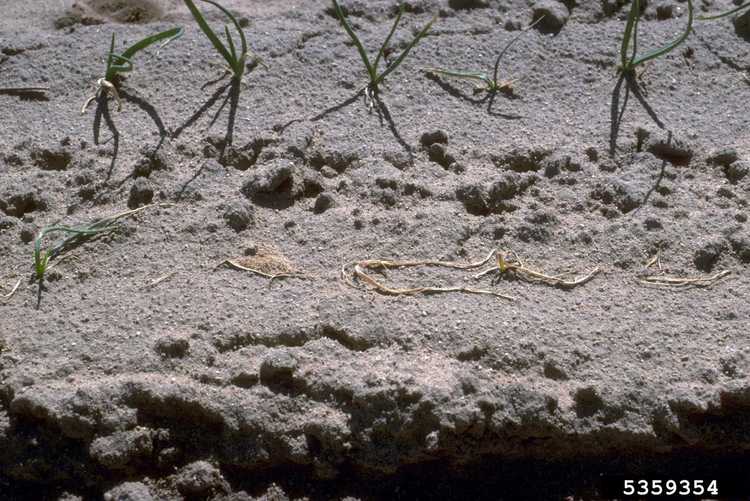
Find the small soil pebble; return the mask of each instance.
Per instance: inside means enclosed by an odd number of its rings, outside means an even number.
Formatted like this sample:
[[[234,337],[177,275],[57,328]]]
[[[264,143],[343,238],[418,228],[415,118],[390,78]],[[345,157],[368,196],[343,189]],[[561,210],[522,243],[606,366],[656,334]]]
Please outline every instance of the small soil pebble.
[[[714,164],[726,167],[738,160],[738,156],[737,151],[733,148],[726,148],[715,151],[707,158],[708,163]]]
[[[656,7],[656,13],[657,19],[661,20],[665,20],[673,18],[673,6],[671,2],[660,2]]]
[[[254,207],[246,202],[240,201],[229,202],[223,213],[223,218],[227,225],[235,231],[239,233],[245,230],[254,223]]]
[[[543,17],[540,23],[541,30],[551,32],[559,32],[562,27],[566,24],[570,14],[568,8],[563,4],[555,0],[542,0],[535,3],[533,9],[533,20],[536,21]]]
[[[313,211],[317,214],[322,213],[331,208],[335,205],[335,200],[330,194],[326,193],[322,193],[316,199]]]
[[[104,501],[152,501],[155,499],[152,495],[148,487],[142,483],[138,482],[125,482],[111,489],[105,493],[103,497]]]
[[[274,350],[267,355],[263,361],[260,368],[260,380],[265,384],[277,384],[287,382],[292,376],[298,365],[297,360],[288,352],[280,350]]]
[[[750,170],[750,162],[743,160],[739,160],[730,164],[726,169],[725,174],[727,179],[732,183],[737,183],[747,175]]]
[[[223,477],[219,469],[205,461],[197,461],[182,468],[175,476],[174,483],[177,489],[182,495],[190,497],[202,497],[215,495],[230,492],[230,486]]]
[[[187,353],[189,348],[189,342],[185,338],[173,335],[168,335],[157,340],[155,346],[155,350],[159,353],[167,357],[178,358],[184,357]]]
[[[711,241],[707,242],[695,252],[693,260],[696,267],[700,270],[706,272],[710,272],[720,257],[724,249],[723,242],[716,240]]]
[[[131,189],[128,203],[128,207],[132,209],[138,208],[138,207],[149,204],[153,200],[154,192],[152,185],[146,178],[138,177],[135,181]]]
[[[448,144],[448,136],[446,132],[442,130],[437,130],[435,131],[425,133],[421,136],[420,143],[426,148],[437,143],[442,144]]]

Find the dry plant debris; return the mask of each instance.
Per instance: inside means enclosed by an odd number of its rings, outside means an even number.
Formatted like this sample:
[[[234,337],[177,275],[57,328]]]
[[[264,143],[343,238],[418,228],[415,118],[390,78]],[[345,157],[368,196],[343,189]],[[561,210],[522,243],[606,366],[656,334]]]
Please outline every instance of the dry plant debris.
[[[166,274],[141,287],[140,290],[146,290],[151,289],[168,280],[177,274],[177,271],[173,271]]]
[[[642,283],[652,285],[670,287],[709,287],[715,284],[732,272],[729,270],[723,270],[712,275],[697,277],[682,277],[667,275],[662,267],[661,260],[661,252],[659,251],[644,265],[645,271],[638,275],[638,280]],[[648,274],[648,270],[654,266],[655,264],[659,271],[654,274]]]
[[[0,296],[0,300],[1,298],[3,303],[4,303],[10,300],[13,296],[19,287],[21,283],[22,279],[19,279],[9,293],[2,296]]]
[[[601,270],[597,267],[582,275],[576,272],[566,272],[556,275],[548,275],[542,272],[528,268],[515,252],[510,251],[515,256],[515,261],[510,261],[506,260],[504,252],[494,250],[490,257],[496,257],[496,265],[475,275],[474,278],[478,279],[491,273],[513,273],[526,280],[533,282],[541,282],[553,286],[565,288],[572,288],[587,283]]]
[[[253,255],[239,257],[232,259],[227,259],[219,264],[216,268],[223,266],[230,267],[242,271],[251,272],[271,280],[283,278],[310,278],[309,275],[295,267],[286,257],[269,248],[259,247]]]
[[[360,280],[368,285],[378,292],[388,295],[408,295],[459,292],[463,293],[489,295],[514,301],[513,297],[493,291],[463,287],[438,287],[426,286],[411,288],[392,288],[383,284],[367,274],[365,270],[378,270],[384,272],[389,269],[424,266],[435,266],[463,270],[474,269],[484,266],[493,258],[495,251],[493,251],[482,261],[471,263],[461,263],[431,260],[398,261],[384,260],[368,260],[349,262],[341,267],[341,276],[345,283],[357,289],[354,279]]]

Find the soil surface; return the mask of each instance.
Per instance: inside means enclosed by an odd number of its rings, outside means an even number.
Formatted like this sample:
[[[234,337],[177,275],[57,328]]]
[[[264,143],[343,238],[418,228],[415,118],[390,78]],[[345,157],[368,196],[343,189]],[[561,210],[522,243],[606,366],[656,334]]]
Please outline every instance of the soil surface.
[[[698,23],[685,45],[648,65],[635,83],[618,79],[619,45],[629,6],[613,1],[406,0],[402,24],[391,41],[390,61],[436,13],[433,30],[386,80],[371,110],[359,92],[366,79],[360,57],[325,0],[225,0],[223,4],[238,14],[255,55],[240,86],[223,79],[220,57],[178,0],[4,1],[0,27],[0,87],[48,86],[47,93],[0,93],[0,296],[18,290],[0,303],[0,499],[436,499],[526,499],[598,498],[600,474],[705,476],[747,470],[750,441],[750,228],[747,221],[750,180],[749,37],[732,19]],[[33,279],[33,242],[40,229],[55,224],[78,225],[151,204],[107,233],[85,241],[56,258],[42,285]],[[94,101],[82,116],[81,105],[93,94],[114,31],[119,51],[142,37],[180,24],[186,34],[165,47],[136,54],[134,70],[119,81],[122,111],[114,99]],[[471,83],[424,73],[426,67],[490,71],[499,50],[542,12],[547,17],[513,46],[500,64],[501,79],[517,79],[512,93],[474,94]],[[497,248],[508,261],[551,276],[580,277],[597,268],[599,273],[574,288],[535,279],[517,269],[499,273],[496,257],[471,270],[428,265],[386,270],[346,265],[371,259],[478,263]],[[365,46],[374,52],[386,38],[397,12],[395,0],[342,1]],[[639,35],[640,48],[656,47],[685,29],[688,4],[666,0],[647,4]],[[389,288],[460,287],[493,291],[513,298],[458,292],[391,296],[375,289],[366,276]],[[708,287],[648,284],[644,277],[710,278],[727,271]],[[700,13],[727,9],[729,1],[697,4]],[[210,23],[220,28],[222,14],[204,4]],[[66,237],[58,232],[45,238],[44,249]]]

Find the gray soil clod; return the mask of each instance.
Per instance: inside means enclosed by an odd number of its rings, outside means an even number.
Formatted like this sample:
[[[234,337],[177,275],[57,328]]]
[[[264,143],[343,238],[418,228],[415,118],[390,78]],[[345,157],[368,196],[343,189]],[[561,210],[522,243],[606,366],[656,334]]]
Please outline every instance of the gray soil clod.
[[[223,62],[179,0],[7,1],[0,19],[0,88],[48,86],[46,93],[0,93],[0,462],[0,500],[11,499],[499,499],[596,499],[600,474],[706,475],[748,470],[750,443],[750,226],[750,148],[747,118],[749,51],[744,17],[697,24],[685,45],[639,70],[638,88],[616,87],[619,44],[628,7],[616,1],[411,0],[391,44],[396,55],[436,13],[434,27],[383,85],[372,111],[357,92],[367,78],[360,57],[325,0],[220,1],[240,18],[253,51],[265,62],[248,68],[238,96],[220,80]],[[104,66],[102,59],[114,31],[120,47],[177,24],[187,28],[182,39],[138,54],[138,69],[121,79],[122,112],[113,98],[79,111]],[[33,281],[33,242],[40,229],[57,224],[75,226],[154,204],[120,222],[116,230],[67,250],[42,285]],[[423,73],[422,68],[488,68],[500,48],[543,13],[545,21],[527,32],[503,58],[500,79],[515,79],[513,96],[474,94],[471,82]],[[365,47],[379,47],[397,15],[397,0],[341,1]],[[638,41],[644,52],[684,29],[687,5],[676,0],[645,4]],[[219,29],[224,15],[206,3],[207,20]],[[720,1],[711,10],[729,9],[732,2]]]

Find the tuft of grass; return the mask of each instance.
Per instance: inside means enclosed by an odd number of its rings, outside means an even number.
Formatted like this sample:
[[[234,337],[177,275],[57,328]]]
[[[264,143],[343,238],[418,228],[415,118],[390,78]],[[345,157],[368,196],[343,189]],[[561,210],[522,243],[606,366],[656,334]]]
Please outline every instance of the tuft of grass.
[[[400,21],[405,9],[403,4],[399,5],[399,10],[395,21],[386,39],[377,54],[375,61],[371,62],[366,50],[361,42],[349,24],[337,0],[332,0],[336,15],[357,49],[368,73],[369,82],[365,88],[366,96],[370,99],[377,95],[379,86],[389,74],[393,72],[405,59],[418,42],[427,35],[433,24],[437,20],[437,15],[423,28],[401,53],[386,69],[381,72],[378,71],[379,64],[384,55],[390,41]]]
[[[632,0],[631,7],[628,16],[623,36],[620,53],[620,57],[621,61],[618,70],[623,73],[632,73],[636,67],[646,62],[662,56],[673,50],[685,41],[692,30],[692,26],[694,17],[692,0],[687,0],[688,8],[688,19],[686,28],[684,32],[671,42],[661,47],[652,50],[640,56],[637,55],[637,31],[641,13],[641,4],[640,0]]]
[[[35,239],[34,246],[34,269],[37,280],[41,283],[45,274],[50,267],[50,261],[66,251],[82,243],[87,239],[94,236],[115,230],[115,225],[119,220],[133,215],[153,206],[147,205],[136,209],[125,211],[112,216],[103,218],[89,224],[74,227],[62,225],[54,225],[43,228]],[[47,250],[42,251],[42,243],[45,237],[52,233],[63,233],[68,236]]]
[[[147,48],[156,43],[163,41],[162,48],[173,40],[182,36],[184,31],[182,27],[177,27],[145,38],[141,40],[129,47],[121,54],[115,54],[115,33],[112,34],[110,48],[106,62],[105,76],[96,81],[96,91],[93,96],[87,99],[82,107],[81,112],[83,114],[91,102],[97,98],[102,93],[112,93],[116,99],[118,104],[118,111],[121,111],[121,100],[114,82],[118,74],[132,71],[134,67],[132,60],[136,53]]]
[[[517,41],[529,30],[544,19],[544,16],[541,17],[525,28],[517,35],[506,44],[497,57],[495,62],[493,72],[491,77],[486,72],[453,70],[438,68],[423,68],[422,71],[433,74],[482,82],[484,86],[475,88],[475,92],[485,92],[489,93],[506,92],[512,92],[513,80],[499,80],[499,66],[502,58],[513,44]]]
[[[216,50],[223,58],[226,62],[229,70],[235,80],[240,81],[244,74],[248,52],[247,42],[243,30],[235,16],[228,10],[213,0],[201,0],[214,6],[220,10],[228,17],[239,35],[239,53],[227,25],[224,26],[224,32],[227,41],[225,45],[206,21],[202,13],[192,0],[184,0],[184,1],[200,28],[212,44]]]
[[[750,7],[750,2],[747,2],[735,8],[725,12],[718,14],[706,16],[698,16],[698,20],[704,21],[707,20],[714,20],[726,17],[732,15],[741,11],[749,7]]]

